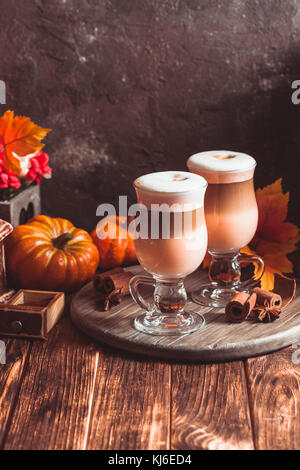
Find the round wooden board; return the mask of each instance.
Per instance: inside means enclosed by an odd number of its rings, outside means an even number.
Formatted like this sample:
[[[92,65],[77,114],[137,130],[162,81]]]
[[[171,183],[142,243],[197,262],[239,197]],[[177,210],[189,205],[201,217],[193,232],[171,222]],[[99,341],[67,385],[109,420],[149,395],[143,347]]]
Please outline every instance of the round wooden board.
[[[189,301],[188,308],[204,315],[206,324],[202,329],[189,335],[181,336],[153,336],[141,333],[135,330],[133,326],[134,317],[142,310],[133,301],[130,296],[126,297],[119,306],[113,308],[107,312],[102,311],[98,302],[91,283],[82,288],[73,298],[71,308],[71,317],[75,325],[88,335],[110,346],[142,355],[165,359],[184,361],[215,362],[233,360],[264,354],[277,350],[300,340],[300,292],[298,286],[296,297],[292,303],[283,311],[280,318],[274,322],[269,324],[256,323],[250,320],[239,324],[228,323],[225,318],[224,310],[206,308]],[[207,281],[207,275],[202,271],[197,271],[186,279],[185,284],[188,292],[195,290],[200,283]],[[140,266],[128,269],[134,273],[141,272]]]

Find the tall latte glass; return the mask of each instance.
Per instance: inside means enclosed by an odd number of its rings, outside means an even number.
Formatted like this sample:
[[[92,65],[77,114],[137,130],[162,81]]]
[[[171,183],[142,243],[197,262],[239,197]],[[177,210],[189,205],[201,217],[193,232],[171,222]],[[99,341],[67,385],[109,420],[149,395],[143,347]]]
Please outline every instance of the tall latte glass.
[[[200,286],[200,290],[192,294],[193,300],[203,305],[208,305],[216,307],[223,307],[237,290],[246,290],[258,283],[264,271],[264,262],[259,256],[250,256],[240,253],[240,249],[247,245],[252,239],[256,231],[258,220],[258,211],[253,181],[256,162],[253,157],[246,154],[228,151],[211,151],[195,154],[189,158],[187,164],[190,171],[202,176],[207,180],[208,186],[205,198],[205,215],[208,233],[208,251],[211,255],[212,259],[209,271],[210,284]],[[256,276],[244,282],[240,281],[241,271],[241,266],[250,263],[256,264]]]
[[[145,175],[135,180],[134,185],[137,195],[139,216],[135,220],[135,246],[137,257],[140,263],[151,276],[135,276],[130,283],[130,290],[133,298],[144,311],[135,318],[135,328],[145,333],[156,335],[175,335],[191,333],[203,326],[204,320],[202,316],[185,308],[187,296],[183,281],[186,276],[191,273],[202,263],[207,247],[207,232],[205,223],[203,203],[207,183],[201,176],[186,172],[167,171]],[[139,289],[141,284],[154,285],[153,302],[148,303],[142,296]]]

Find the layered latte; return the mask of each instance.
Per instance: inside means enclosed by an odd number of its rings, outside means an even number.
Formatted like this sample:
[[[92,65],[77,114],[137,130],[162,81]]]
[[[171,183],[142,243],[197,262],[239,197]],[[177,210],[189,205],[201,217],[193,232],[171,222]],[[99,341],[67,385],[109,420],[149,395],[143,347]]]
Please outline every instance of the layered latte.
[[[141,265],[150,273],[159,279],[180,279],[191,273],[202,263],[207,247],[207,234],[204,216],[203,200],[207,183],[201,176],[187,172],[168,171],[145,175],[135,180],[134,185],[139,203],[147,213],[143,220],[147,226],[142,236],[138,237],[135,241],[136,254]]]
[[[216,253],[225,253],[238,251],[250,242],[256,231],[258,220],[258,211],[254,189],[253,179],[256,163],[253,157],[246,154],[228,151],[211,151],[196,154],[189,158],[187,164],[190,171],[203,177],[207,180],[208,186],[205,197],[205,215],[208,234],[208,250]]]

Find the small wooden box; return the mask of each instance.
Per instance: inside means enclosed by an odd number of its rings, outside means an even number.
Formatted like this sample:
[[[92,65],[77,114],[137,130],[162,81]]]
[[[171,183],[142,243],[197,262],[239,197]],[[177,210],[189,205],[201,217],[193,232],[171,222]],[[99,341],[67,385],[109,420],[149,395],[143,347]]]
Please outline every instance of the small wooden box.
[[[64,293],[60,292],[37,291],[31,290],[20,290],[15,294],[5,303],[0,304],[0,336],[9,336],[14,337],[46,339],[48,333],[63,313],[65,302],[65,298]]]

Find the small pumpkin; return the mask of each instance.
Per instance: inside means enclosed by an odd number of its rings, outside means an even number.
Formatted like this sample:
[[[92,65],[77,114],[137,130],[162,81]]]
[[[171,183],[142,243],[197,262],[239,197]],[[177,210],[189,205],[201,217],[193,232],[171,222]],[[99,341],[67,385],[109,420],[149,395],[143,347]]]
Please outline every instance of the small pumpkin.
[[[135,252],[134,241],[130,233],[127,229],[127,217],[108,216],[101,220],[91,234],[93,240],[98,249],[100,257],[100,262],[99,267],[103,269],[108,269],[120,266],[124,266],[133,264],[137,262],[137,260]],[[104,238],[103,234],[107,235]]]
[[[90,236],[86,231],[76,228],[70,221],[60,218],[53,218],[43,215],[39,215],[30,220],[27,224],[21,225],[15,228],[5,241],[6,262],[8,277],[12,285],[19,288],[43,290],[64,291],[71,291],[79,288],[92,279],[99,263],[99,253]]]

